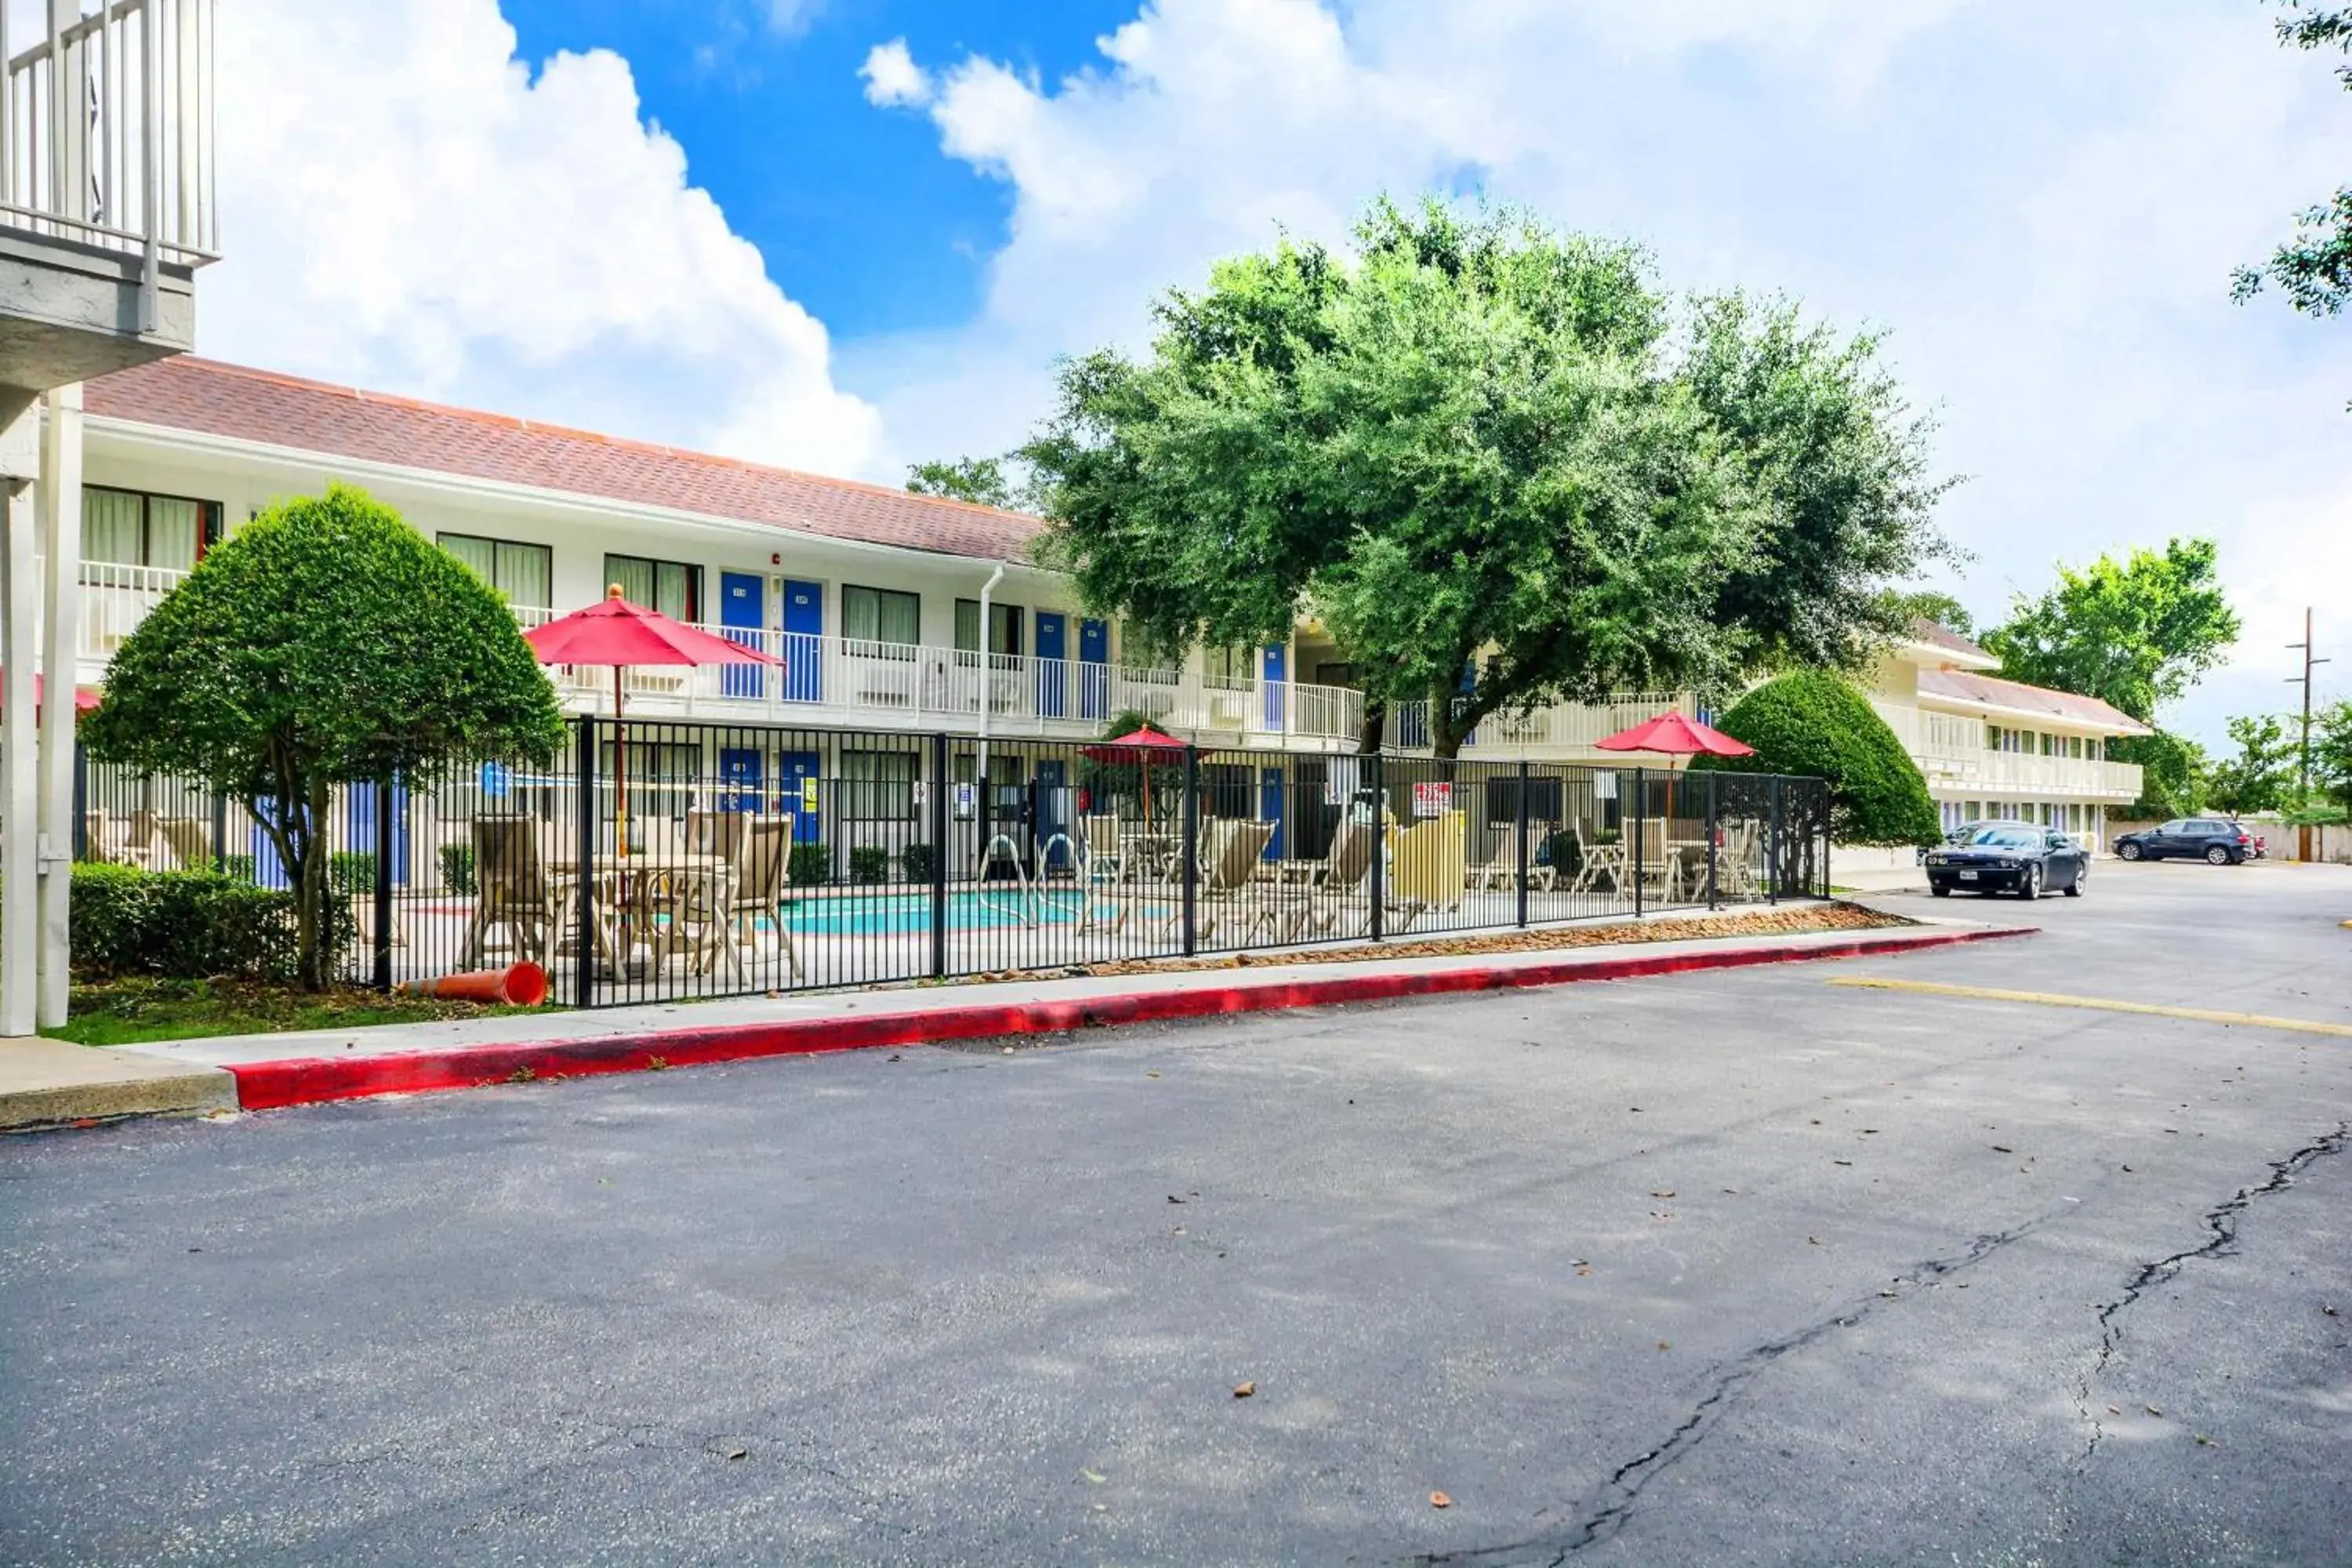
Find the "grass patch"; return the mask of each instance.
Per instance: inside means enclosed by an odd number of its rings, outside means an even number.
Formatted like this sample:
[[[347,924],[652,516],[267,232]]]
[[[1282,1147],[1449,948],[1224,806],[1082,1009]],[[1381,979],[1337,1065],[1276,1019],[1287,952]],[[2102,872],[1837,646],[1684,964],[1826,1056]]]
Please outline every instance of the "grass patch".
[[[488,1016],[542,1009],[483,1005],[458,1001],[395,995],[358,988],[336,988],[311,994],[290,987],[253,982],[128,978],[73,986],[70,1020],[61,1027],[42,1031],[52,1037],[98,1047],[229,1035],[336,1028]]]

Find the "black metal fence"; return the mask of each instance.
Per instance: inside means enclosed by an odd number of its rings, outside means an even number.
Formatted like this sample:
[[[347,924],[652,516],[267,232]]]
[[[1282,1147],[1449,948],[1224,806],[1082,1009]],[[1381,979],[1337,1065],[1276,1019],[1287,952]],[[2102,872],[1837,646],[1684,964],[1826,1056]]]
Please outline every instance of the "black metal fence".
[[[579,719],[553,765],[526,768],[494,760],[389,786],[338,791],[326,828],[331,889],[351,903],[357,941],[340,962],[348,981],[382,985],[528,959],[549,969],[558,1001],[591,1006],[1020,971],[1337,941],[1408,939],[1669,910],[1828,896],[1828,793],[1817,778],[1193,746],[1141,752],[1113,744],[763,725]],[[287,881],[270,836],[241,807],[180,783],[86,765],[77,856],[168,868],[208,864],[268,886]]]

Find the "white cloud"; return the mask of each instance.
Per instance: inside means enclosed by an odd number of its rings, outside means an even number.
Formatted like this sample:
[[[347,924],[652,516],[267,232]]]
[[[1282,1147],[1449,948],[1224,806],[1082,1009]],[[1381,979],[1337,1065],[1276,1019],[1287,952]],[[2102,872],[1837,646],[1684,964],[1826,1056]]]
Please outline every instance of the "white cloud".
[[[1972,479],[1947,505],[1946,525],[1979,557],[1962,589],[1979,612],[1999,612],[2011,588],[2039,589],[2056,561],[2187,532],[2220,536],[2225,574],[2249,620],[2242,675],[2217,680],[2178,717],[2218,735],[2221,705],[2271,702],[2272,630],[2309,590],[2305,565],[2352,547],[2341,474],[2352,379],[2339,329],[2228,301],[2229,268],[2266,252],[2294,209],[2340,184],[2342,135],[2352,104],[2310,58],[2279,52],[2261,17],[2180,0],[2113,10],[2050,8],[2021,29],[2015,10],[1970,0],[1154,0],[1101,41],[1094,67],[1049,84],[984,58],[891,63],[928,93],[887,100],[929,114],[944,152],[1011,189],[1010,232],[990,264],[985,311],[963,331],[850,348],[856,384],[879,389],[894,457],[1003,448],[1043,409],[1052,356],[1113,340],[1138,346],[1154,291],[1199,282],[1212,258],[1290,233],[1335,239],[1370,196],[1466,185],[1533,205],[1559,223],[1647,240],[1675,285],[1786,287],[1833,321],[1890,327],[1898,368],[1919,402],[1941,406],[1945,464]]]
[[[204,278],[199,348],[217,357],[839,473],[866,468],[879,437],[876,411],[834,384],[825,329],[769,280],[758,249],[733,233],[711,197],[689,184],[680,146],[644,121],[628,65],[610,52],[556,56],[534,73],[512,58],[516,38],[493,0],[373,0],[366,5],[320,5],[309,0],[247,0],[222,8],[220,174],[227,258]]]
[[[794,35],[804,31],[824,7],[825,0],[767,0],[768,21],[772,29],[787,35]]]
[[[866,96],[869,102],[885,107],[917,107],[929,102],[933,89],[927,75],[914,63],[905,39],[899,38],[872,47],[858,74],[866,82]]]

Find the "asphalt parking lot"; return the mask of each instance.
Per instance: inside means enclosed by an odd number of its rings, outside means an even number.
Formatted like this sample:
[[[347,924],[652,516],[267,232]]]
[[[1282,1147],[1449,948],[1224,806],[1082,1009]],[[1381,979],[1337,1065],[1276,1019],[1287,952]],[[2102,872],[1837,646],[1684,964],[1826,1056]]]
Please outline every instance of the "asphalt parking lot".
[[[2042,936],[1885,960],[1788,966],[1099,1035],[1034,1046],[867,1053],[0,1141],[0,1560],[30,1563],[2327,1563],[2352,1551],[2352,1037],[1830,982],[1871,977],[2352,1024],[2352,871],[2099,863],[2086,899],[2042,902]],[[1921,916],[1979,912],[1921,896],[1885,901]]]

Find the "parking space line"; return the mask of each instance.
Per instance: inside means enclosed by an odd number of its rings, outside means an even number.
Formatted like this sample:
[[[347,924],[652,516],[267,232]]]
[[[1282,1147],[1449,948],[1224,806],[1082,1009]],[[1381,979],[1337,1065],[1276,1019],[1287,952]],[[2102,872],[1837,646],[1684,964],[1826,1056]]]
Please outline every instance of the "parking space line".
[[[2150,1004],[2123,1000],[1874,977],[1838,976],[1825,982],[1831,985],[2010,1002],[2041,1005],[2111,1011],[2352,1038],[2352,1026],[2269,1016]]]

